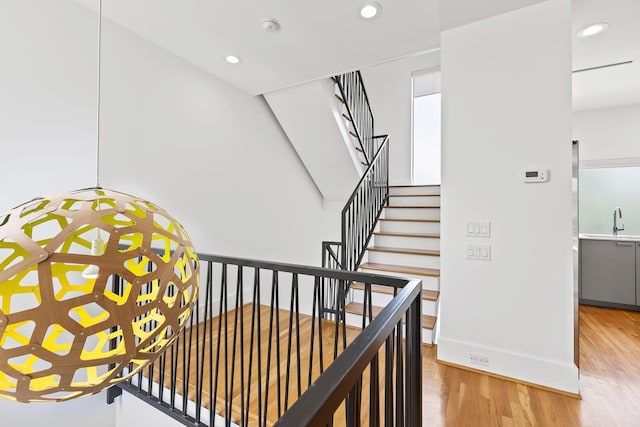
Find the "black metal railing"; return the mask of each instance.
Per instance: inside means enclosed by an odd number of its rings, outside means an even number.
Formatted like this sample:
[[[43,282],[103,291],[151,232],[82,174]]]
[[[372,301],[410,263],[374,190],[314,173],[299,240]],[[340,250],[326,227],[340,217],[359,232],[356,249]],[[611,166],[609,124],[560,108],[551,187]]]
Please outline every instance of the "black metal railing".
[[[343,270],[356,271],[365,253],[368,244],[382,210],[387,203],[389,192],[388,188],[389,170],[389,136],[376,137],[383,140],[371,163],[342,210],[341,237],[342,248],[341,253],[341,265]]]
[[[344,414],[347,426],[422,426],[421,395],[422,391],[421,370],[421,329],[420,325],[421,311],[421,281],[412,281],[402,290],[352,343],[315,383],[313,388],[308,390],[274,426],[280,427],[297,426],[325,426],[334,425],[337,414]],[[402,322],[406,320],[406,342],[402,340]]]
[[[353,125],[355,135],[358,139],[367,163],[370,164],[375,152],[374,139],[374,120],[367,94],[360,71],[355,71],[333,77],[339,88],[341,98],[345,103],[349,119]]]
[[[375,156],[350,197],[347,201],[341,215],[341,242],[322,241],[322,264],[323,268],[338,269],[349,271],[356,271],[363,258],[379,217],[388,200],[389,189],[388,185],[389,173],[389,137],[386,135],[373,138],[381,141]],[[324,318],[330,318],[345,321],[339,317],[343,312],[338,305],[345,305],[345,301],[352,283],[341,284],[335,281],[328,280],[323,289],[323,294],[327,296],[322,310]]]
[[[360,417],[371,413],[373,425],[413,425],[420,411],[420,385],[414,384],[420,374],[420,340],[420,307],[419,282],[396,278],[344,271],[200,254],[201,287],[197,308],[179,338],[153,363],[117,386],[151,404],[185,425],[210,426],[218,425],[269,426],[282,418],[279,425],[290,426],[316,425],[319,419],[329,417],[341,425],[360,426]],[[346,283],[360,282],[365,284],[365,303],[361,316],[363,333],[345,327],[344,296]],[[308,423],[286,414],[298,406],[295,402],[312,390],[312,398],[328,402]],[[371,288],[375,284],[393,287],[397,297],[375,320],[372,315]],[[323,318],[322,310],[327,304],[336,307],[336,322]],[[322,291],[331,280],[338,286],[337,292],[329,294]],[[403,341],[401,324],[407,322],[407,337]],[[378,349],[384,345],[384,351],[378,356]]]

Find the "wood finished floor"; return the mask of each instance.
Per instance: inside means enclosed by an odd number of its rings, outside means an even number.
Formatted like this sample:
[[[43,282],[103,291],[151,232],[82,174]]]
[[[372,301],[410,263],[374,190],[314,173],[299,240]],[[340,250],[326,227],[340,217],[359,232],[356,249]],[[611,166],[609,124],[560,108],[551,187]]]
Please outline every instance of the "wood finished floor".
[[[423,347],[423,426],[640,426],[640,313],[586,306],[580,306],[580,328],[581,400],[557,393],[440,364],[436,360],[437,347]],[[276,407],[269,410],[268,425],[275,421]],[[305,318],[300,330],[308,332],[309,323]],[[330,341],[332,328],[326,328],[325,340]],[[252,414],[249,418],[250,425],[254,424],[256,417]],[[349,342],[356,334],[351,330],[348,335]],[[282,316],[282,326],[286,329],[286,316]],[[298,395],[292,388],[291,395]],[[302,343],[307,342],[302,336]],[[217,406],[223,403],[219,400]]]
[[[582,400],[477,373],[442,365],[436,362],[436,348],[423,348],[423,426],[640,426],[640,313],[620,310],[580,306],[580,378]]]
[[[212,319],[207,332],[201,327],[197,333],[202,346],[191,345],[190,351],[192,367],[188,372],[189,389],[187,394],[192,401],[196,398],[194,386],[200,373],[205,379],[218,372],[217,386],[207,380],[203,382],[202,403],[206,409],[215,405],[216,413],[230,417],[234,423],[256,426],[260,424],[259,420],[264,420],[267,426],[273,425],[279,417],[320,374],[320,339],[316,319],[312,336],[311,316],[300,314],[298,330],[295,319],[291,320],[293,333],[289,338],[290,316],[287,310],[275,310],[272,325],[270,308],[262,305],[257,315],[260,319],[260,333],[252,335],[252,306],[248,304],[242,307],[243,326],[235,328],[236,320],[235,311],[229,311],[226,321],[222,316],[222,331],[218,340],[219,317]],[[325,370],[333,360],[335,322],[322,320],[323,365]],[[186,376],[182,364],[178,363],[175,374],[177,391],[183,390],[183,380]],[[346,332],[346,342],[350,343],[360,332],[354,328],[347,327]],[[172,366],[167,362],[164,373],[166,378],[172,378]],[[268,394],[268,404],[266,409],[261,403],[264,399],[258,393]],[[202,372],[196,371],[197,360],[209,361],[201,366]],[[160,381],[160,374],[158,370],[154,374],[155,383]],[[296,348],[300,349],[300,365],[297,358]],[[333,426],[340,427],[345,423],[338,421]],[[342,352],[342,345],[338,344],[338,354]],[[338,332],[339,342],[342,342],[342,333]],[[313,362],[309,363],[311,352],[313,352]],[[344,415],[343,405],[338,411]],[[187,337],[191,330],[185,330]],[[252,390],[247,396],[246,389]],[[258,350],[258,340],[262,346]],[[196,359],[196,355],[201,355],[201,359]],[[240,340],[245,344],[240,347]],[[366,415],[363,420],[369,421]],[[269,352],[270,341],[272,345]]]

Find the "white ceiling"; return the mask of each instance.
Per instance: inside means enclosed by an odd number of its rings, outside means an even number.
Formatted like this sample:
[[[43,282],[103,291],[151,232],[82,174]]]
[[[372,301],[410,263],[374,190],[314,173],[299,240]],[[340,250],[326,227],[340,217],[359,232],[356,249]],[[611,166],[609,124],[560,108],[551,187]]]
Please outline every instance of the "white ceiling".
[[[593,70],[573,74],[573,106],[576,111],[625,105],[640,104],[640,0],[573,0],[573,69],[576,70],[632,60],[632,64]],[[607,22],[610,26],[605,32],[589,38],[579,38],[575,35],[581,28],[596,22]]]
[[[212,0],[103,0],[103,16],[169,51],[251,94],[258,94],[352,70],[437,48],[440,43],[440,31],[542,1],[538,0],[402,0],[376,0],[382,7],[382,14],[371,20],[364,20],[359,15],[359,9],[367,0],[234,0],[230,1]],[[281,30],[275,33],[264,33],[261,23],[264,18],[276,18],[281,25]],[[98,0],[75,0],[79,3],[96,11],[98,7]],[[242,62],[234,66],[225,62],[225,57],[231,54],[241,57]],[[103,43],[108,43],[108,34],[103,34]]]
[[[377,0],[383,7],[382,14],[371,20],[365,20],[358,14],[363,1],[357,0],[321,0],[317,1],[287,0],[103,0],[103,17],[115,22],[250,94],[258,94],[350,70],[402,56],[435,48],[439,45],[439,28],[437,4],[434,0]],[[263,18],[275,18],[281,25],[280,32],[266,33],[262,28]],[[225,57],[231,54],[241,57],[241,63],[233,66],[225,62]],[[96,11],[98,0],[76,0]],[[103,34],[103,42],[108,44],[108,34]]]
[[[359,17],[359,9],[367,0],[323,0],[319,1],[283,0],[103,0],[103,16],[250,94],[260,94],[296,84],[439,48],[441,31],[543,1],[534,0],[376,0],[382,7],[382,13],[371,21]],[[573,75],[574,111],[640,103],[640,0],[573,0],[573,70],[631,60],[633,64],[578,73]],[[589,24],[606,20],[610,25],[607,31],[592,38],[580,39],[575,36],[579,29]],[[275,18],[281,23],[281,31],[274,33],[264,33],[261,23],[264,18]],[[236,65],[227,64],[224,59],[229,53],[241,57],[241,63]],[[96,12],[99,0],[75,0]],[[109,43],[108,33],[103,34],[103,43]]]

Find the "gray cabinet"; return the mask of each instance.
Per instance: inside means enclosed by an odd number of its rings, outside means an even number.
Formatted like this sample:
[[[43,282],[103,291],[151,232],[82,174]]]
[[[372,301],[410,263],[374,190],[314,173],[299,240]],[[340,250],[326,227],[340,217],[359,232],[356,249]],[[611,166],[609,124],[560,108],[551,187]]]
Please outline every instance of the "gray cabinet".
[[[636,251],[637,242],[629,242],[598,240],[581,240],[581,281],[580,298],[586,300],[617,304],[636,305],[636,289],[640,290],[640,283],[636,277],[636,264],[640,257],[640,249]]]

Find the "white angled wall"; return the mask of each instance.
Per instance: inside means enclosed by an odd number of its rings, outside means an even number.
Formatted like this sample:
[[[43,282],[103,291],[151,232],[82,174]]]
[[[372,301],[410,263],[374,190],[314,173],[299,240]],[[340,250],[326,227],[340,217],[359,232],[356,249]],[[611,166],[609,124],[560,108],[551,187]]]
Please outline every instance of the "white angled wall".
[[[573,285],[571,231],[571,6],[569,0],[549,0],[542,3],[447,31],[442,34],[443,163],[442,192],[441,320],[438,359],[574,393],[578,392],[578,371],[574,363]],[[491,238],[466,238],[466,221],[491,221]],[[524,168],[547,168],[551,179],[546,183],[524,184],[519,176]],[[466,244],[491,244],[491,261],[466,260]],[[489,367],[483,367],[470,363],[470,354],[489,356]]]
[[[101,185],[149,198],[182,222],[201,252],[315,265],[321,264],[321,241],[339,238],[339,212],[323,210],[321,197],[263,99],[247,95],[118,26],[105,22],[103,30],[102,142]],[[7,210],[38,195],[62,192],[95,185],[97,40],[97,16],[71,0],[12,0],[0,2],[0,51],[3,59],[0,69],[0,142],[3,179],[0,184],[0,212]],[[116,406],[107,406],[103,395],[62,404],[19,404],[0,400],[1,425],[85,427],[113,427],[116,422]],[[311,293],[300,290],[303,297]]]

